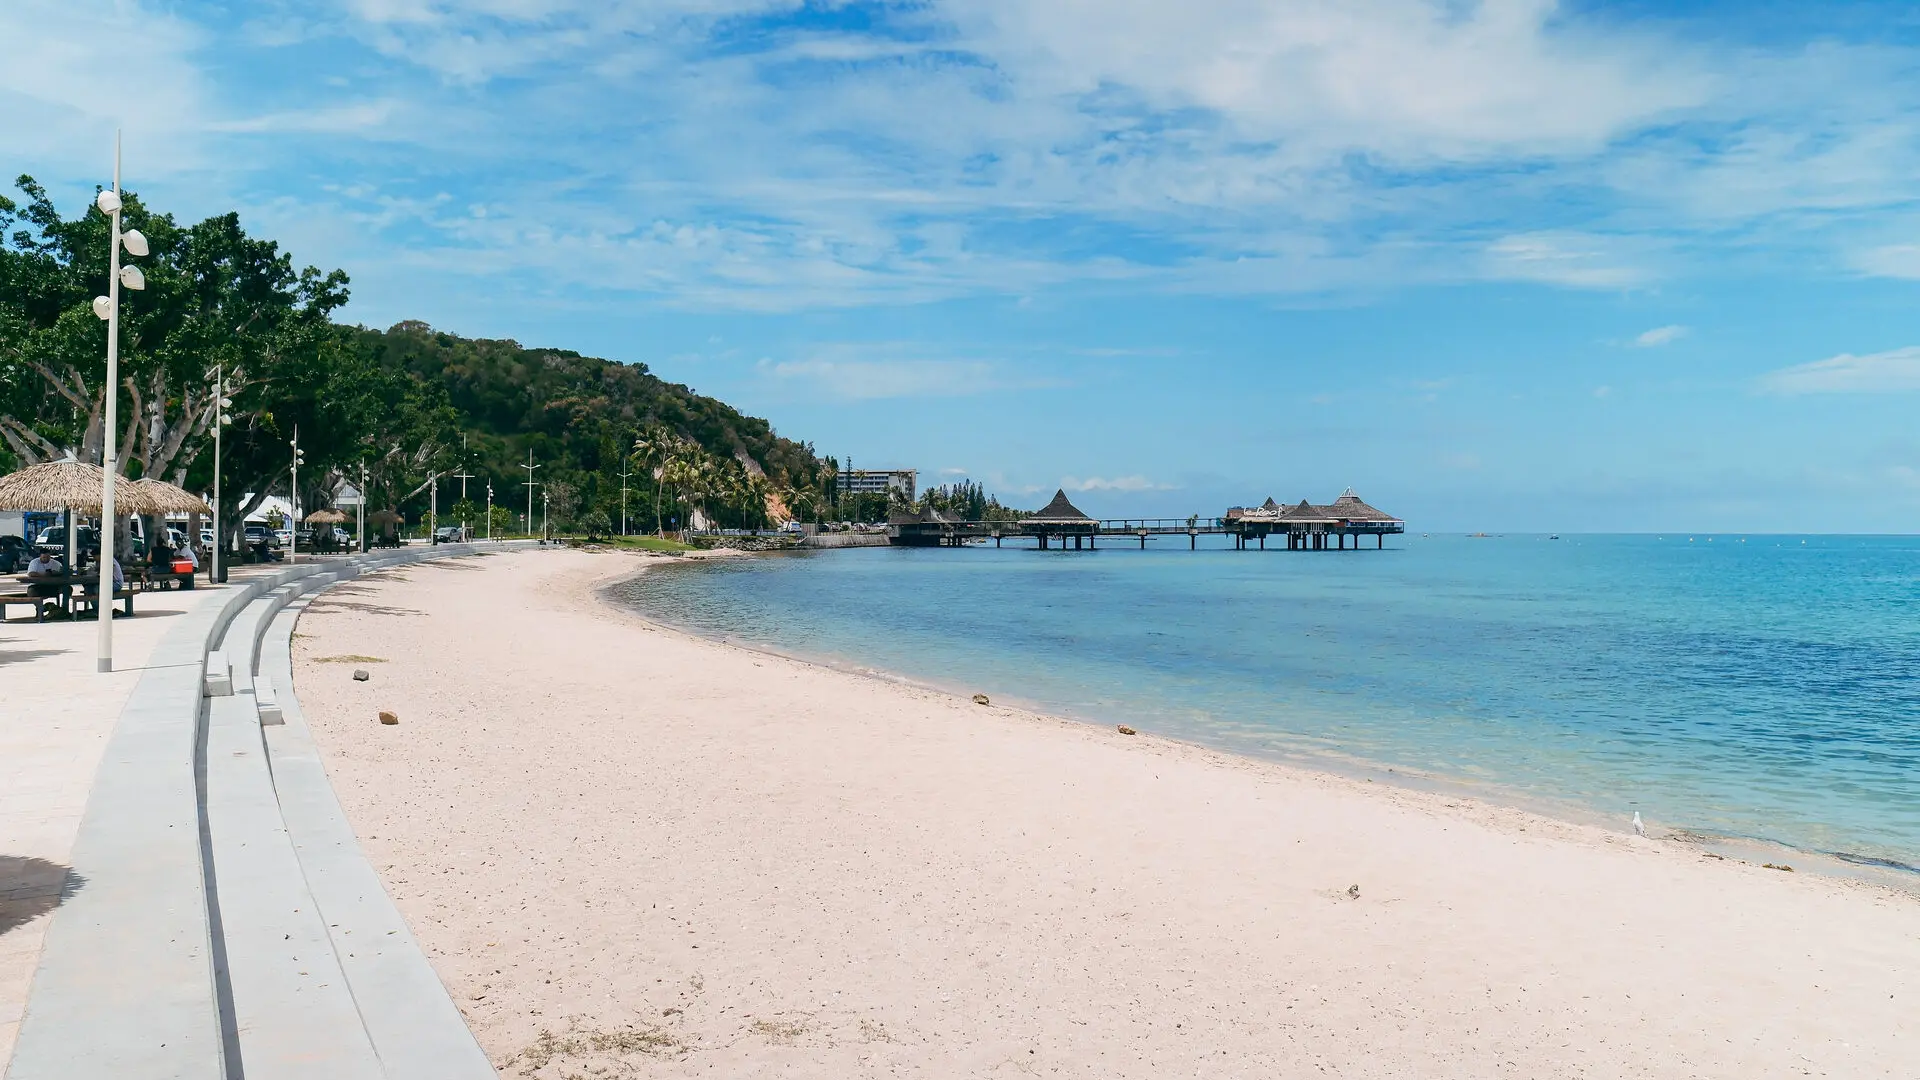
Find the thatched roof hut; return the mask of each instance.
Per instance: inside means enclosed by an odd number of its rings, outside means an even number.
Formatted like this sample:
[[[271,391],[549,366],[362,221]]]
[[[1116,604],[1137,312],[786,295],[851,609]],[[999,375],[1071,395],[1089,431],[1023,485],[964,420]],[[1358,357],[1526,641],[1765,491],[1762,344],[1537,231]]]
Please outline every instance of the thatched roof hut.
[[[1352,488],[1348,488],[1334,502],[1330,507],[1325,508],[1330,515],[1340,520],[1355,522],[1396,522],[1400,520],[1367,504],[1359,498]]]
[[[180,514],[212,515],[213,511],[202,499],[182,488],[158,479],[149,477],[133,482],[133,486],[147,495],[153,502],[156,509],[147,512],[163,515]]]
[[[1291,523],[1330,523],[1337,519],[1330,514],[1326,508],[1314,506],[1303,499],[1299,503],[1280,512],[1279,520]]]
[[[1058,489],[1052,500],[1044,507],[1022,521],[1022,525],[1042,525],[1097,526],[1097,521],[1087,516],[1070,502],[1062,489]]]
[[[341,524],[347,520],[347,516],[344,512],[337,509],[328,508],[314,511],[305,517],[305,523],[309,525],[322,524]]]
[[[71,511],[96,514],[101,513],[104,472],[101,467],[66,459],[29,466],[0,479],[0,510],[35,511]],[[150,496],[131,481],[117,475],[114,479],[115,514],[161,514]]]
[[[384,509],[375,511],[368,516],[369,522],[377,526],[386,527],[404,523],[404,517],[392,509]]]

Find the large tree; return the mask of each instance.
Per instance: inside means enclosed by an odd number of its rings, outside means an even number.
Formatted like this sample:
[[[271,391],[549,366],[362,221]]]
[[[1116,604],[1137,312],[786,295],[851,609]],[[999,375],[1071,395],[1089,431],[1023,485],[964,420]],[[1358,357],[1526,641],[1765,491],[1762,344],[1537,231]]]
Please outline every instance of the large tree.
[[[305,455],[303,504],[325,503],[333,476],[365,462],[391,483],[415,484],[441,455],[453,422],[444,398],[394,366],[380,364],[330,317],[349,297],[344,272],[297,269],[275,242],[249,237],[232,212],[183,228],[169,215],[152,213],[133,193],[124,193],[123,222],[147,235],[151,254],[137,261],[148,282],[144,291],[122,293],[118,465],[127,474],[153,476],[200,490],[210,490],[214,372],[222,370],[233,404],[223,460],[223,517],[235,525],[273,492],[286,492],[295,432]],[[73,220],[62,218],[43,188],[24,175],[16,183],[25,199],[0,203],[0,343],[0,437],[20,464],[69,454],[99,462],[104,438],[105,325],[91,312],[91,298],[106,289],[110,222],[95,206]]]

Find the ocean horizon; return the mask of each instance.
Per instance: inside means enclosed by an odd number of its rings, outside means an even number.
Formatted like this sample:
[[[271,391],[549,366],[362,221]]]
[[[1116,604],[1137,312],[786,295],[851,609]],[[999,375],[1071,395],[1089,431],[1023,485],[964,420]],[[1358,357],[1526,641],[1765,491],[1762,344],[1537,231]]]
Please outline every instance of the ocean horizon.
[[[1414,534],[1392,538],[1386,550],[1298,552],[1114,545],[1093,553],[986,547],[841,549],[662,566],[614,588],[615,596],[652,618],[695,632],[840,666],[867,668],[1094,723],[1117,723],[1258,758],[1411,774],[1505,801],[1553,806],[1626,824],[1636,811],[1666,830],[1761,842],[1912,870],[1920,858],[1920,537],[1730,534]]]

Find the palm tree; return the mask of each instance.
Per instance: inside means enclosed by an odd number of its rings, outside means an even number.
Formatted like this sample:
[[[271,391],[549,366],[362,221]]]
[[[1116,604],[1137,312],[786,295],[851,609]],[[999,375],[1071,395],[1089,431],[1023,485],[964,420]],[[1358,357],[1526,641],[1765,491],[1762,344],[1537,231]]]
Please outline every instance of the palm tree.
[[[664,528],[660,508],[662,482],[662,466],[668,457],[671,447],[671,433],[657,427],[652,427],[643,431],[635,440],[631,456],[652,477],[654,484],[656,527],[658,535],[664,537]]]
[[[811,488],[789,485],[781,489],[781,498],[791,512],[796,515],[796,520],[804,521],[803,507],[809,507],[815,510],[815,522],[818,523],[819,496]]]

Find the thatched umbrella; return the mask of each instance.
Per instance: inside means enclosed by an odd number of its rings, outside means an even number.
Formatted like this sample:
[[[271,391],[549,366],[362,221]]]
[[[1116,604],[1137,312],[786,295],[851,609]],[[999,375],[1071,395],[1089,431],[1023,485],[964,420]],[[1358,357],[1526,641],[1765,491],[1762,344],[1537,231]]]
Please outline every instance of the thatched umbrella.
[[[52,512],[63,510],[97,514],[102,510],[103,469],[67,458],[59,461],[31,465],[0,479],[0,510]],[[134,482],[115,476],[114,498],[117,514],[150,514],[163,513],[150,494]]]
[[[200,498],[182,488],[155,478],[143,478],[134,482],[133,486],[143,492],[153,501],[157,509],[150,511],[141,511],[164,515],[175,514],[212,515],[213,509]]]
[[[320,509],[309,514],[305,519],[306,525],[327,524],[341,524],[347,520],[347,516],[344,512],[337,509]]]

